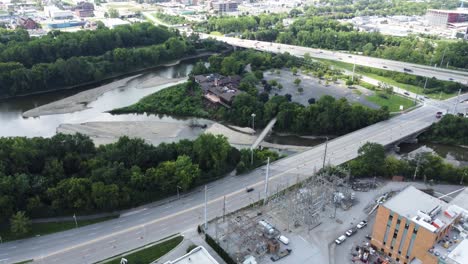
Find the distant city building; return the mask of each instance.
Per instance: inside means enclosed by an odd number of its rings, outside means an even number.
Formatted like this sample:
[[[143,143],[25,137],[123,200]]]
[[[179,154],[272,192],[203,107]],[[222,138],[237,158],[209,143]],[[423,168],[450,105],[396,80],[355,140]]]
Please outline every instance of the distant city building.
[[[203,246],[198,246],[183,256],[175,260],[167,262],[163,264],[219,264],[209,253]]]
[[[40,28],[39,24],[36,22],[31,18],[19,17],[17,20],[17,27],[23,28],[24,29],[31,30]]]
[[[218,2],[213,2],[211,3],[211,7],[214,12],[219,13],[234,12],[238,11],[238,2],[232,1],[222,1]]]
[[[197,82],[201,87],[205,98],[209,100],[210,102],[223,105],[229,108],[234,99],[234,97],[243,92],[237,89],[240,83],[241,77],[237,75],[228,77],[218,74],[210,74],[208,75],[198,75],[194,76],[195,82]]]
[[[468,226],[462,222],[463,218],[468,221],[468,210],[458,205],[461,202],[453,203],[448,203],[421,191],[412,186],[409,186],[392,198],[379,206],[374,224],[371,243],[376,250],[401,264],[419,264],[464,263],[468,262],[448,262],[451,252],[459,251],[458,247],[466,244],[466,242],[460,243],[468,234]],[[461,203],[468,207],[467,194],[462,199]],[[466,260],[467,256],[462,257],[458,255],[454,257]]]
[[[77,16],[82,17],[93,17],[94,15],[94,4],[87,2],[79,2],[76,7],[73,8],[74,11]]]
[[[446,27],[448,24],[453,23],[459,23],[468,21],[468,9],[448,10],[443,10],[429,9],[426,14],[426,18],[429,25],[434,26]]]
[[[71,11],[67,10],[62,10],[55,6],[45,6],[44,8],[44,12],[49,18],[59,20],[73,19],[73,14]]]

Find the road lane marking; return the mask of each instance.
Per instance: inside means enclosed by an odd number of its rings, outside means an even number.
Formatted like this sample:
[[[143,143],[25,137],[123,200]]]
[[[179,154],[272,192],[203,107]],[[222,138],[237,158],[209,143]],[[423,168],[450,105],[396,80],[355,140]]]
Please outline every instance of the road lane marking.
[[[89,233],[88,236],[96,235],[96,233]]]

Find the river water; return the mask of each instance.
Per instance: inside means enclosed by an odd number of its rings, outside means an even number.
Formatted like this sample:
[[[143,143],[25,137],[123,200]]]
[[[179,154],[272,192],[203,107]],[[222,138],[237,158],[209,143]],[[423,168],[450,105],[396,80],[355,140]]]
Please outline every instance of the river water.
[[[33,95],[0,101],[0,136],[22,136],[31,137],[40,136],[49,137],[54,135],[58,126],[63,123],[80,123],[96,121],[154,121],[177,122],[188,122],[191,120],[183,120],[165,116],[152,116],[131,114],[123,115],[113,115],[104,112],[117,108],[127,106],[136,102],[143,97],[162,89],[169,85],[164,86],[152,87],[143,89],[137,88],[142,82],[156,76],[167,78],[186,77],[193,67],[194,61],[189,60],[173,66],[167,67],[162,67],[142,73],[142,75],[131,80],[125,88],[115,89],[104,94],[95,101],[87,105],[91,108],[85,110],[72,113],[60,114],[29,118],[22,117],[22,113],[33,108],[64,98],[85,90],[85,89],[77,89],[56,91],[44,94]]]

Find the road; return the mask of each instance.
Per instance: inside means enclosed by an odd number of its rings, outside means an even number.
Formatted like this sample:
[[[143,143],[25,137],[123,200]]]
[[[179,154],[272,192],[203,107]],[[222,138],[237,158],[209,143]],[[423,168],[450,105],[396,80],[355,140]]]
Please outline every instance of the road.
[[[312,58],[325,59],[349,63],[359,65],[400,72],[404,72],[403,69],[406,68],[410,70],[406,73],[415,75],[426,76],[430,78],[434,77],[441,80],[453,81],[468,85],[468,72],[459,71],[433,67],[429,66],[384,59],[352,54],[341,52],[319,49],[298,46],[261,41],[240,39],[236,38],[201,34],[201,38],[206,38],[211,37],[235,46],[254,49],[262,51],[277,53],[288,52],[293,55],[302,57],[305,53],[309,53]]]
[[[182,232],[199,224],[203,223],[204,207],[204,193],[200,189],[176,201],[151,208],[145,208],[120,218],[64,232],[23,240],[0,244],[0,264],[16,262],[33,258],[37,263],[51,264],[56,263],[78,264],[95,262],[118,254],[157,240],[178,232]],[[435,112],[445,110],[435,105],[427,104],[413,111],[373,125],[329,141],[328,145],[326,161],[333,165],[341,164],[356,157],[358,148],[368,141],[388,145],[421,130],[436,121]],[[223,196],[226,196],[226,212],[232,212],[264,197],[265,166],[242,176],[230,176],[208,184],[208,220],[222,214]],[[312,175],[313,171],[321,168],[323,161],[324,143],[304,152],[282,159],[271,164],[270,173],[269,189],[275,190],[277,184],[281,184],[281,188],[291,185]],[[444,102],[444,105],[454,105],[455,97]],[[246,186],[255,187],[254,191],[248,193],[244,190]],[[463,94],[462,100],[468,99],[468,94]]]

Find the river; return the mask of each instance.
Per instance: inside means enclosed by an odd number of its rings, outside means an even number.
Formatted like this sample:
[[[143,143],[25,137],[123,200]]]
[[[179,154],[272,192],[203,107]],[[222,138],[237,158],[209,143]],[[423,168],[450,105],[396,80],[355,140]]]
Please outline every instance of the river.
[[[73,113],[50,115],[32,118],[23,118],[22,113],[33,108],[64,98],[85,90],[84,88],[80,89],[63,90],[42,94],[33,95],[15,98],[0,101],[0,136],[20,136],[33,137],[38,136],[49,137],[54,135],[58,126],[63,123],[80,123],[98,121],[144,121],[189,122],[190,120],[177,119],[166,116],[152,116],[130,114],[124,115],[112,115],[105,112],[116,108],[130,105],[136,102],[143,97],[162,89],[167,86],[159,86],[142,89],[137,87],[146,80],[156,76],[168,78],[186,77],[193,67],[195,60],[189,60],[180,63],[174,66],[166,67],[161,67],[144,72],[142,75],[131,80],[125,88],[117,89],[107,92],[101,96],[95,101],[87,105],[91,108]]]

